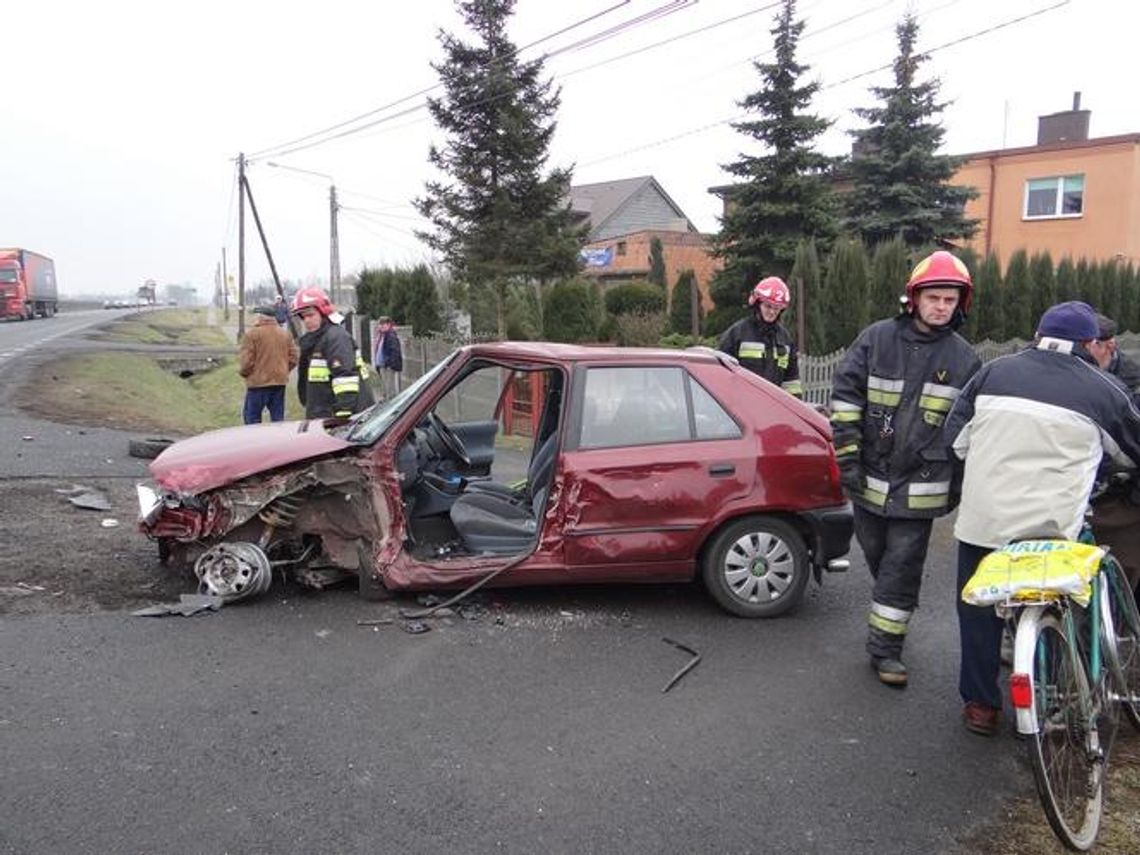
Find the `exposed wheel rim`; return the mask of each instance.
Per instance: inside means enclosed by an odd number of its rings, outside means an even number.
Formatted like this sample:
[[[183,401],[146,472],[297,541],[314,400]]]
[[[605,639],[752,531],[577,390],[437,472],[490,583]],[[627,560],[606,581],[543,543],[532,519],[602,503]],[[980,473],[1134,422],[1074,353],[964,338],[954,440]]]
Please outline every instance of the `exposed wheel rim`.
[[[748,603],[769,603],[778,599],[791,589],[795,580],[796,564],[794,552],[785,540],[770,532],[759,531],[746,534],[734,541],[726,552],[722,567],[723,576],[728,589],[736,598]]]

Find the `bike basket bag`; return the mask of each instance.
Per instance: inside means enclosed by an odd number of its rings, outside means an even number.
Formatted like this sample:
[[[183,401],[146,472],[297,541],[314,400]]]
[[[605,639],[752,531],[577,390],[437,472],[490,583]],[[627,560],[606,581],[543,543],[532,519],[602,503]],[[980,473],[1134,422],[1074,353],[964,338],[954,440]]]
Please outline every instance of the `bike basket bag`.
[[[963,587],[962,600],[970,605],[989,606],[1012,601],[1042,601],[1067,596],[1086,607],[1091,599],[1091,582],[1106,551],[1095,545],[1063,540],[1027,540],[1010,544],[987,555],[979,564],[974,574]]]

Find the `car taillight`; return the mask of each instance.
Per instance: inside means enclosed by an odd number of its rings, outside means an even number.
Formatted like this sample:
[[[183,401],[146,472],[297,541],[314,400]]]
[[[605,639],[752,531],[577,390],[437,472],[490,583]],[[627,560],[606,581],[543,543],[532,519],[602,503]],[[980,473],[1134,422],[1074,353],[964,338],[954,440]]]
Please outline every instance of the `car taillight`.
[[[1022,673],[1014,673],[1010,675],[1009,684],[1011,702],[1016,709],[1031,709],[1033,700],[1030,674]]]
[[[829,456],[829,463],[828,474],[831,486],[834,492],[838,493],[841,492],[840,472],[835,454],[831,453]]]

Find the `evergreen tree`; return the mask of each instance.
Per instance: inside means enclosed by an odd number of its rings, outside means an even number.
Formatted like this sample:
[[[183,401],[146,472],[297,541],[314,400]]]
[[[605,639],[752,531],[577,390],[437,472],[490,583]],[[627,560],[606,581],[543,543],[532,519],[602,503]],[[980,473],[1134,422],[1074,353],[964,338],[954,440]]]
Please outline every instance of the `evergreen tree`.
[[[665,291],[667,285],[665,264],[662,241],[657,237],[652,237],[650,243],[648,281]]]
[[[597,332],[598,300],[590,284],[577,280],[568,280],[555,283],[543,293],[544,339],[557,342],[579,342],[595,340]]]
[[[802,282],[806,341],[796,341],[799,348],[803,353],[825,354],[826,338],[826,319],[819,260],[814,241],[809,239],[800,241],[796,250],[795,260],[787,283],[793,296],[793,303],[780,319],[794,336],[798,336],[797,305],[797,282]]]
[[[1001,276],[1000,264],[995,254],[991,252],[981,261],[972,277],[974,288],[971,313],[975,325],[973,340],[1001,342],[1007,340]]]
[[[709,320],[710,331],[717,331],[739,315],[747,290],[765,276],[776,275],[786,279],[794,262],[797,245],[802,238],[814,237],[825,249],[836,231],[835,200],[828,175],[834,160],[812,149],[817,137],[829,127],[831,121],[806,112],[819,86],[818,82],[799,84],[809,67],[796,62],[796,50],[805,22],[795,19],[795,0],[784,0],[773,29],[775,61],[769,64],[753,63],[763,82],[762,88],[746,97],[739,105],[755,117],[732,126],[762,148],[761,154],[741,154],[738,160],[723,167],[739,181],[729,192],[725,213],[713,249],[725,263],[709,290],[717,308]]]
[[[1057,302],[1055,279],[1052,260],[1048,252],[1034,254],[1029,264],[1029,272],[1031,299],[1029,306],[1029,316],[1034,325],[1046,310]]]
[[[1093,307],[1100,312],[1112,319],[1120,326],[1120,320],[1122,299],[1121,295],[1122,285],[1121,276],[1122,270],[1118,262],[1114,259],[1110,259],[1101,265],[1101,305]]]
[[[912,267],[906,245],[899,236],[875,247],[873,255],[872,270],[868,296],[868,318],[877,319],[891,317],[898,313],[900,306],[900,297],[905,293],[905,286]]]
[[[850,239],[838,239],[828,262],[825,288],[826,352],[850,345],[859,333],[869,322],[867,311],[867,296],[870,274],[866,251],[861,241]]]
[[[1140,310],[1140,300],[1137,293],[1138,286],[1136,269],[1131,262],[1121,271],[1121,300],[1120,317],[1118,324],[1121,331],[1135,331],[1140,330],[1138,314]]]
[[[459,0],[457,7],[479,43],[469,45],[449,33],[439,33],[445,59],[432,67],[439,73],[445,95],[427,99],[430,115],[449,140],[443,148],[431,146],[428,159],[446,178],[425,183],[425,196],[415,201],[417,209],[435,228],[417,235],[440,254],[454,276],[471,284],[473,297],[481,284],[491,286],[498,335],[505,335],[505,300],[509,282],[539,283],[577,272],[582,229],[573,225],[566,200],[572,170],[556,168],[543,175],[560,95],[543,76],[543,59],[520,63],[517,49],[505,34],[516,0]]]
[[[1039,317],[1030,317],[1031,301],[1031,291],[1028,258],[1025,250],[1018,250],[1011,257],[1008,263],[1002,285],[1002,302],[1005,339],[1015,339],[1027,340],[1033,337]]]
[[[1101,288],[1099,272],[1096,264],[1082,258],[1077,265],[1077,271],[1078,299],[1094,307],[1100,306],[1101,301]]]
[[[1057,266],[1055,274],[1056,294],[1056,302],[1068,302],[1079,298],[1076,269],[1071,257],[1065,256]]]
[[[972,248],[967,246],[955,251],[956,255],[970,273],[972,282],[980,266],[980,260],[977,254]],[[972,302],[971,308],[965,322],[958,332],[969,341],[978,341],[977,334],[978,320],[975,314],[975,303]]]
[[[442,318],[441,305],[435,283],[430,271],[426,265],[421,264],[410,270],[402,271],[396,277],[396,285],[393,289],[392,316],[397,322],[412,325],[414,335],[421,336],[442,330],[444,326]]]
[[[697,285],[695,274],[692,269],[686,269],[681,271],[672,291],[671,304],[669,315],[669,328],[671,332],[686,335],[699,336],[701,314],[700,297],[697,291],[696,321],[694,325],[693,310],[693,298]]]
[[[869,123],[869,127],[851,132],[855,140],[855,153],[848,165],[854,188],[845,198],[848,222],[870,245],[899,236],[911,247],[973,235],[978,222],[964,217],[964,203],[978,194],[971,188],[948,185],[964,159],[937,154],[945,132],[937,120],[946,105],[935,100],[941,83],[935,78],[919,84],[914,78],[926,55],[914,52],[919,24],[909,12],[896,27],[899,51],[894,63],[894,86],[871,88],[880,105],[855,109],[855,114]]]
[[[357,306],[359,312],[373,318],[392,315],[391,298],[395,271],[390,268],[372,268],[364,267],[357,278]]]

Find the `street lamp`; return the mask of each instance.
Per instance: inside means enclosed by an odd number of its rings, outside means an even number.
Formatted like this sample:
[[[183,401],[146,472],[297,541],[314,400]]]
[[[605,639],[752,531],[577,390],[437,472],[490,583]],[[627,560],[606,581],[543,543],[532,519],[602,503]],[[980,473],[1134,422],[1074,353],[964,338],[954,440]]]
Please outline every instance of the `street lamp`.
[[[329,181],[330,224],[330,298],[334,304],[339,303],[340,277],[339,246],[338,233],[338,205],[334,178],[330,175],[320,172],[268,161],[267,166],[279,168],[324,178]]]

